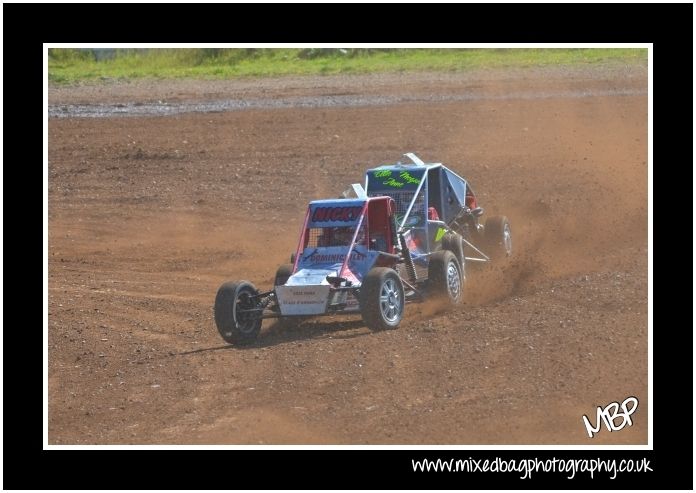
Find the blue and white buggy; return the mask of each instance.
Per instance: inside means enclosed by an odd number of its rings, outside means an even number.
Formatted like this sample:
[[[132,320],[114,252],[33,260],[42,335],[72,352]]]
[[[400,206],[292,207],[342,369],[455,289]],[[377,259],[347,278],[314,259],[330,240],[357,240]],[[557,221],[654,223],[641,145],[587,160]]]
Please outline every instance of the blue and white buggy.
[[[365,188],[353,184],[356,197],[313,201],[309,204],[296,250],[290,263],[277,270],[273,290],[261,292],[249,281],[227,282],[217,292],[214,309],[217,328],[225,341],[237,344],[249,343],[257,338],[263,319],[272,318],[290,320],[301,317],[349,313],[360,313],[365,324],[372,330],[396,328],[403,317],[405,302],[420,301],[431,295],[441,296],[452,303],[462,302],[466,261],[488,262],[494,256],[509,256],[511,252],[510,225],[504,217],[489,219],[483,227],[478,220],[483,212],[467,182],[440,163],[425,164],[412,154],[407,154],[414,164],[381,166],[367,171]],[[473,246],[481,238],[486,245]]]

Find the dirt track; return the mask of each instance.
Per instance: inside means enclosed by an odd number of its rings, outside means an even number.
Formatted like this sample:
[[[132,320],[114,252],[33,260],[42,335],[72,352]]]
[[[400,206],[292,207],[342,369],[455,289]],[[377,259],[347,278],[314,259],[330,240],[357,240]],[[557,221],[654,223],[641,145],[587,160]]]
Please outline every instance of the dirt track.
[[[595,69],[592,75],[546,71],[463,77],[462,81],[485,94],[588,90],[585,97],[499,98],[413,102],[365,107],[284,108],[185,114],[164,117],[50,118],[49,127],[49,444],[123,443],[560,444],[647,443],[647,78],[633,72]],[[427,161],[442,161],[471,181],[487,214],[505,213],[512,221],[516,255],[511,265],[470,275],[466,305],[446,311],[431,305],[408,305],[404,324],[396,331],[372,333],[355,318],[327,318],[306,322],[294,331],[281,331],[267,321],[258,344],[247,348],[226,347],[215,328],[211,309],[217,287],[225,280],[245,278],[265,288],[294,247],[307,200],[336,196],[348,184],[362,180],[365,168],[396,160],[411,150]],[[291,95],[374,94],[400,90],[414,94],[457,93],[457,77],[449,76],[446,84],[422,74],[374,86],[365,78],[311,78],[287,84]],[[126,87],[49,89],[51,103],[89,104],[162,99],[172,86],[151,83]],[[641,401],[632,426],[588,440],[581,417],[632,395]],[[215,86],[185,82],[185,100],[257,98],[280,94],[282,86]]]

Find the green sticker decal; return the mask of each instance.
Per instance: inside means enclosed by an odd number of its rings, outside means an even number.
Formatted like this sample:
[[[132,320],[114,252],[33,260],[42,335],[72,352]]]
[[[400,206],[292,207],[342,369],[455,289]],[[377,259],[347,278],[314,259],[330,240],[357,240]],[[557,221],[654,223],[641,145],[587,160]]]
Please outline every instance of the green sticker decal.
[[[418,185],[418,183],[419,185],[421,180],[414,177],[407,171],[402,171],[399,176],[407,183]]]
[[[404,183],[398,181],[393,178],[389,178],[389,179],[383,182],[383,184],[392,187],[396,188],[400,188],[404,186]]]
[[[424,178],[424,171],[418,170],[400,170],[379,169],[368,171],[368,191],[377,191],[393,189],[397,189],[402,191],[411,190],[416,190],[421,185]]]
[[[444,235],[445,235],[446,231],[444,228],[439,228],[436,234],[435,239],[436,242],[441,240]]]

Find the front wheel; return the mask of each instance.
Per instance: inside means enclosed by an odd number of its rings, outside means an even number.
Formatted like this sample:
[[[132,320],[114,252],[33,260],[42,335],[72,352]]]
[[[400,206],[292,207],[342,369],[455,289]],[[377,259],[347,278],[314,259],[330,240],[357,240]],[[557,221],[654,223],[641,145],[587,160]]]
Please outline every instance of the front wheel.
[[[247,311],[257,308],[258,302],[258,291],[253,284],[247,281],[224,283],[218,290],[215,301],[214,310],[215,321],[219,333],[226,342],[232,344],[247,344],[253,342],[258,336],[262,323],[259,313]]]
[[[372,330],[381,330],[397,328],[403,316],[405,300],[403,285],[398,275],[393,269],[385,267],[375,267],[368,272],[363,281],[360,291],[360,307],[364,323]]]

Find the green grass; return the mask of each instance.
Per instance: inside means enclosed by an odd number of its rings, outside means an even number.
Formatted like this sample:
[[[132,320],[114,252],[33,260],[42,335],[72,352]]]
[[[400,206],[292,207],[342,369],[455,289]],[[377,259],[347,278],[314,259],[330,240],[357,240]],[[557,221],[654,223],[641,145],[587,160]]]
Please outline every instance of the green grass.
[[[187,49],[115,50],[113,58],[96,60],[92,50],[49,49],[49,81],[60,84],[115,79],[158,78],[201,78],[224,79],[231,78],[321,74],[352,74],[382,72],[427,71],[462,71],[487,68],[528,67],[551,65],[574,65],[612,63],[647,65],[647,49],[424,49],[350,49],[343,53],[338,50],[300,49]]]

